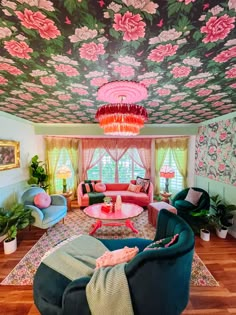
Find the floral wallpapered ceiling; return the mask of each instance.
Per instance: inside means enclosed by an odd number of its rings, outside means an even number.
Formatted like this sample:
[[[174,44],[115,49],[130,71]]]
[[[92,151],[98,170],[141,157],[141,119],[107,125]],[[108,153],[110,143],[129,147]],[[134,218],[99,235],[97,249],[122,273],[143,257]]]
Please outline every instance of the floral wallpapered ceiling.
[[[13,1],[1,0],[0,39],[0,110],[37,123],[96,123],[95,114],[98,107],[105,103],[97,100],[97,89],[107,82],[121,80],[141,82],[148,88],[148,98],[138,104],[145,106],[149,114],[148,124],[180,123],[198,123],[225,114],[236,111],[235,83],[236,73],[236,38],[235,34],[236,0],[223,1],[177,0],[158,1],[142,0],[116,0],[112,1],[100,0],[57,0],[53,1],[43,0],[19,0]]]
[[[236,186],[236,118],[233,118],[210,124],[209,125],[200,127],[198,135],[196,141],[196,149],[195,156],[196,154],[195,173],[198,175],[229,184]]]

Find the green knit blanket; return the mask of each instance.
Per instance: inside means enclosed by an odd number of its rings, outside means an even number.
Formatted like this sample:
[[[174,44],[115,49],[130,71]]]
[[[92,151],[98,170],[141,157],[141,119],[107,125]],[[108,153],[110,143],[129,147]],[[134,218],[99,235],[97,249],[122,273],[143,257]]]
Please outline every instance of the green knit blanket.
[[[108,314],[119,315],[123,314],[128,315],[133,315],[133,311],[128,284],[124,269],[125,263],[110,267],[103,267],[96,270],[96,259],[104,254],[108,250],[104,244],[95,238],[87,235],[80,235],[60,244],[43,258],[43,263],[66,277],[72,281],[81,277],[89,276],[92,277],[86,287],[86,294],[89,307],[92,315],[101,315]]]

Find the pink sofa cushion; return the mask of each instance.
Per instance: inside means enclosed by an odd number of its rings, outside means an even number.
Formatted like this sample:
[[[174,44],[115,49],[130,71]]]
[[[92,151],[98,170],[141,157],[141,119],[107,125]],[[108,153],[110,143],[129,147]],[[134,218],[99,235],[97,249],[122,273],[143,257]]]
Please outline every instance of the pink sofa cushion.
[[[35,206],[41,209],[48,208],[51,203],[51,197],[45,192],[44,192],[37,194],[34,198],[34,202]]]
[[[106,185],[104,183],[100,182],[98,183],[96,183],[95,186],[95,191],[98,192],[105,192],[106,190]]]
[[[191,203],[196,206],[197,206],[200,199],[202,195],[202,192],[194,190],[195,189],[190,188],[186,197],[185,200]]]
[[[107,251],[100,257],[96,260],[96,268],[111,266],[113,266],[121,263],[128,262],[137,254],[139,250],[138,247],[130,248],[126,246],[124,248],[112,251]]]

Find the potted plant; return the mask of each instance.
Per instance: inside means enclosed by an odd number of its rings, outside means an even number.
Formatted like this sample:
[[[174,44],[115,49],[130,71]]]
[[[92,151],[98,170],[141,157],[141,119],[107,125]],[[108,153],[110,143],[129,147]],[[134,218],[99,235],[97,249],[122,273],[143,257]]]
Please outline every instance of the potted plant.
[[[210,241],[210,231],[209,226],[210,228],[210,222],[209,209],[203,209],[197,212],[192,211],[190,214],[194,217],[197,218],[199,227],[200,227],[200,238],[205,241]]]
[[[34,218],[31,214],[32,209],[29,209],[25,208],[23,204],[16,204],[12,206],[10,210],[7,210],[3,208],[0,208],[0,235],[6,235],[6,238],[4,240],[4,250],[5,254],[10,254],[14,252],[16,250],[17,246],[17,231],[23,229],[34,222]]]
[[[49,186],[47,182],[48,180],[48,175],[47,175],[45,163],[42,163],[44,162],[37,160],[39,159],[38,155],[36,155],[32,157],[30,167],[29,165],[30,179],[28,180],[28,184],[33,185],[37,185],[46,190],[48,187]]]
[[[212,225],[216,228],[216,233],[218,237],[222,238],[226,238],[228,230],[229,227],[233,225],[233,214],[232,212],[236,210],[236,205],[229,204],[229,205],[225,204],[222,200],[219,195],[216,195],[211,197],[210,216],[210,221]]]

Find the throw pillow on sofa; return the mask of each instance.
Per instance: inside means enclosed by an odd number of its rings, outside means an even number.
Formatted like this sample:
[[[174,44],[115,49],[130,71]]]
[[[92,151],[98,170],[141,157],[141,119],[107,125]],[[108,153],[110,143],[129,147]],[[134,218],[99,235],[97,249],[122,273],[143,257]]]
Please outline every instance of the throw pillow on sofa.
[[[185,200],[191,203],[196,206],[197,206],[200,199],[202,195],[202,192],[194,190],[195,189],[190,188],[186,197]]]
[[[147,246],[144,250],[144,251],[149,250],[158,250],[162,248],[166,248],[169,247],[174,244],[178,241],[179,234],[174,234],[176,235],[172,236],[153,242]]]
[[[131,183],[130,183],[128,187],[128,191],[135,192],[135,193],[139,193],[141,191],[142,187],[141,185],[135,185]]]
[[[141,192],[147,193],[149,188],[150,183],[150,179],[144,178],[137,176],[136,181],[136,185],[141,185],[142,187]]]
[[[98,183],[96,183],[94,189],[95,187],[95,191],[97,192],[100,192],[101,193],[106,191],[106,185],[104,183],[100,182]]]
[[[48,208],[51,203],[51,197],[45,192],[44,192],[37,194],[34,198],[34,202],[35,206],[41,209]]]
[[[94,191],[94,186],[96,185],[92,182],[90,183],[83,183],[82,186],[82,190],[83,194],[89,193]]]

